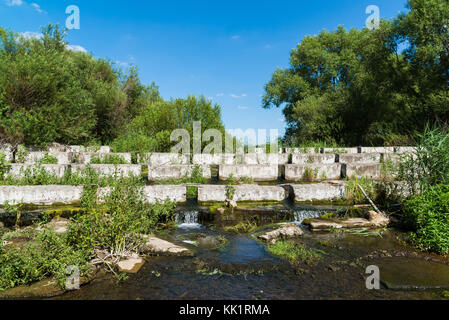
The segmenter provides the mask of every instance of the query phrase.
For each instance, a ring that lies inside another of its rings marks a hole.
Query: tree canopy
[[[91,54],[71,51],[64,40],[65,32],[56,25],[44,26],[41,38],[28,38],[0,28],[0,140],[16,144],[42,146],[54,142],[66,144],[112,144],[120,151],[169,151],[171,146],[170,137],[171,131],[178,128],[192,131],[193,121],[202,121],[203,129],[214,128],[224,133],[220,106],[214,105],[203,97],[190,96],[185,99],[176,99],[166,102],[160,96],[158,88],[153,82],[149,87],[142,84],[136,67],[132,66],[125,72],[107,60],[94,58]]]
[[[414,136],[423,131],[427,123],[441,122],[447,123],[449,119],[449,79],[448,75],[449,39],[448,27],[449,23],[449,2],[445,0],[409,0],[408,4],[409,12],[390,21],[382,20],[378,30],[346,30],[343,26],[332,32],[324,31],[315,36],[307,36],[291,53],[289,68],[275,70],[271,80],[266,84],[263,102],[263,108],[282,107],[288,126],[285,143],[298,145],[313,142],[323,142],[344,145],[390,145],[411,143]]]

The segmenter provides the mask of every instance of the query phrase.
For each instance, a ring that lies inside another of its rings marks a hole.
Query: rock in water
[[[258,238],[262,240],[273,244],[279,239],[285,239],[290,238],[299,237],[303,235],[303,232],[297,225],[293,224],[289,224],[281,227],[275,230],[271,231],[259,236]]]
[[[386,227],[388,226],[390,222],[389,218],[382,214],[380,214],[374,211],[369,211],[368,214],[369,219],[372,224],[376,227]]]
[[[137,256],[133,256],[126,260],[120,261],[117,265],[119,271],[127,273],[134,274],[138,273],[138,272],[144,264],[145,263],[144,259],[141,258]]]
[[[145,244],[143,245],[142,252],[149,254],[161,254],[182,255],[187,255],[191,254],[190,250],[167,241],[154,237],[148,237]]]

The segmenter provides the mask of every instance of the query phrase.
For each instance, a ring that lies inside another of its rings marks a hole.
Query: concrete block
[[[289,162],[289,154],[268,154],[262,153],[264,154],[244,154],[243,157],[243,164],[246,165],[281,165],[288,164]]]
[[[152,186],[148,186],[144,187],[143,192],[144,201],[150,204],[154,204],[157,202],[161,203],[167,200],[172,201],[178,203],[185,203],[187,200],[186,195],[187,191],[186,186],[178,185],[156,185]],[[98,201],[102,201],[105,197],[109,195],[111,191],[110,187],[105,188],[98,188],[97,195]]]
[[[415,153],[416,151],[416,147],[395,147],[395,152],[398,153],[402,154],[405,153]]]
[[[71,164],[73,159],[73,154],[70,152],[45,152],[39,151],[41,152],[30,152],[25,155],[24,163],[27,164],[38,164],[42,159],[48,155],[49,156],[54,157],[57,159],[57,163],[60,164]],[[19,159],[16,159],[16,162],[19,162]]]
[[[175,180],[179,180],[187,176],[191,176],[193,169],[198,165],[176,165],[154,166],[149,165],[148,168],[148,177],[149,181],[160,181]],[[198,166],[202,169],[203,177],[207,179],[211,179],[211,170],[210,166]]]
[[[138,163],[147,164],[154,166],[182,165],[190,164],[190,154],[165,153],[146,153],[148,154],[139,155],[138,159]]]
[[[192,163],[196,165],[215,165],[226,164],[231,165],[236,163],[236,155],[234,154],[194,154],[193,157]]]
[[[121,177],[125,178],[133,176],[136,177],[140,177],[142,171],[140,165],[120,165],[98,164],[99,165],[93,164],[88,165],[102,177],[111,176]],[[77,174],[81,175],[86,171],[87,165],[72,165],[72,174]]]
[[[364,153],[362,154],[342,154],[338,155],[339,163],[349,164],[350,163],[380,163],[383,156],[379,153]]]
[[[394,153],[395,151],[395,147],[359,147],[358,149],[358,153]]]
[[[32,175],[37,174],[41,169],[52,175],[58,178],[62,178],[70,166],[66,165],[39,165],[17,164],[12,164],[9,169],[7,173],[5,173],[5,177],[23,178],[28,171]]]
[[[352,148],[323,148],[323,150],[322,150],[324,154],[357,154],[358,152],[358,148],[356,147]]]
[[[287,185],[286,187],[289,191],[290,195],[294,200],[296,202],[325,201],[329,201],[346,198],[346,183],[342,181],[329,181],[316,184],[301,184],[297,185],[295,184]]]
[[[200,203],[211,202],[223,202],[227,200],[227,188],[233,188],[234,192],[233,198],[228,200],[233,200],[239,202],[281,202],[285,200],[286,192],[284,188],[276,186],[243,185],[230,186],[218,185],[200,185],[198,188],[198,200]]]
[[[240,179],[245,177],[253,179],[255,181],[277,181],[279,174],[279,169],[278,165],[219,165],[219,179],[223,181],[227,180],[232,176],[237,179]]]
[[[104,160],[108,158],[109,157],[120,157],[122,158],[124,163],[122,164],[131,164],[132,162],[132,157],[131,153],[111,153],[89,152],[80,152],[75,155],[78,164],[90,164],[92,160],[92,159],[97,158]]]
[[[13,149],[12,145],[8,144],[0,144],[0,153],[4,154],[5,156],[5,160],[8,162],[12,162],[14,159]]]
[[[295,165],[297,164],[285,165],[283,168],[283,176],[285,180],[290,181],[305,181],[309,180],[313,181],[332,180],[337,180],[341,178],[342,170],[342,166],[338,162],[333,164],[315,164]]]
[[[49,186],[0,186],[0,206],[7,201],[12,205],[24,203],[23,204],[43,205],[66,204],[74,204],[79,202],[83,193],[83,186]]]
[[[292,157],[292,164],[299,164],[303,165],[308,164],[331,164],[336,163],[336,155],[334,154],[293,154]]]
[[[374,179],[378,179],[382,177],[382,169],[381,171],[382,166],[381,164],[377,164],[355,163],[349,163],[344,166],[343,173],[344,176],[349,178],[354,177],[364,177]]]
[[[293,154],[317,154],[321,153],[321,148],[318,147],[316,148],[311,147],[313,148],[306,147],[308,148],[284,148],[284,153]]]

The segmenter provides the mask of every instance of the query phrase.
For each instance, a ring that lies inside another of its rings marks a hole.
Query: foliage
[[[353,146],[362,145],[396,145],[411,144],[415,135],[422,131],[427,123],[433,123],[438,120],[447,122],[449,118],[447,106],[449,102],[448,48],[449,40],[448,24],[449,16],[449,3],[445,0],[408,0],[409,12],[389,21],[382,21],[379,30],[345,30],[342,26],[333,32],[323,31],[315,36],[306,36],[291,53],[289,69],[277,69],[265,87],[264,108],[282,107],[288,126],[284,144],[307,146],[310,142]]]
[[[290,240],[281,240],[283,241],[278,241],[274,244],[269,246],[268,249],[272,254],[287,258],[289,260],[292,262],[297,262],[299,260],[309,265],[313,265],[320,261],[324,253],[323,251],[311,248],[308,248],[303,245]]]
[[[58,236],[49,230],[45,230],[22,248],[17,248],[12,246],[4,247],[0,244],[0,291],[8,289],[20,285],[24,285],[41,280],[51,276],[54,276],[60,286],[64,289],[67,276],[65,272],[68,266],[77,266],[80,271],[80,276],[87,275],[88,265],[87,257],[82,252],[78,251],[67,245],[65,237]]]
[[[414,230],[411,239],[421,250],[432,251],[441,254],[449,254],[449,185],[441,185],[439,186],[431,187],[418,196],[406,201],[404,210],[406,219]]]
[[[251,233],[255,231],[258,227],[258,226],[256,222],[246,221],[241,221],[235,225],[226,227],[223,229],[227,232],[230,232],[238,234]]]
[[[90,162],[92,164],[117,164],[115,165],[122,164],[128,164],[130,163],[126,161],[123,156],[117,155],[113,155],[107,154],[103,156],[105,157],[99,158],[101,157],[93,157]]]
[[[49,153],[45,153],[43,158],[36,162],[39,164],[56,164],[58,163],[58,159],[54,156],[50,155]]]
[[[0,152],[0,180],[2,180],[4,176],[5,173],[7,172],[10,165],[10,164],[7,160],[6,162],[6,158],[5,154]]]
[[[406,154],[402,157],[398,175],[399,180],[405,182],[408,195],[417,195],[438,184],[449,184],[449,133],[447,129],[436,126],[433,128],[427,127],[424,133],[420,135],[420,140],[414,152]]]

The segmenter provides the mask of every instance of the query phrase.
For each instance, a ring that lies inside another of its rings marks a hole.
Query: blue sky
[[[378,5],[382,19],[396,16],[399,11],[405,11],[406,0],[342,0],[286,1],[282,0],[236,1],[164,1],[72,0],[68,1],[54,0],[0,0],[0,26],[19,32],[40,32],[40,27],[50,22],[64,25],[68,16],[65,12],[68,5],[77,5],[80,10],[80,30],[69,30],[67,39],[71,45],[80,46],[97,57],[107,58],[126,68],[131,62],[138,67],[144,83],[156,82],[164,99],[185,97],[189,94],[202,94],[222,106],[222,115],[226,128],[279,129],[282,133],[285,128],[281,109],[265,110],[260,105],[265,86],[276,67],[288,67],[290,52],[304,36],[318,34],[322,29],[333,30],[339,25],[362,29],[368,16],[365,12],[367,5]]]

